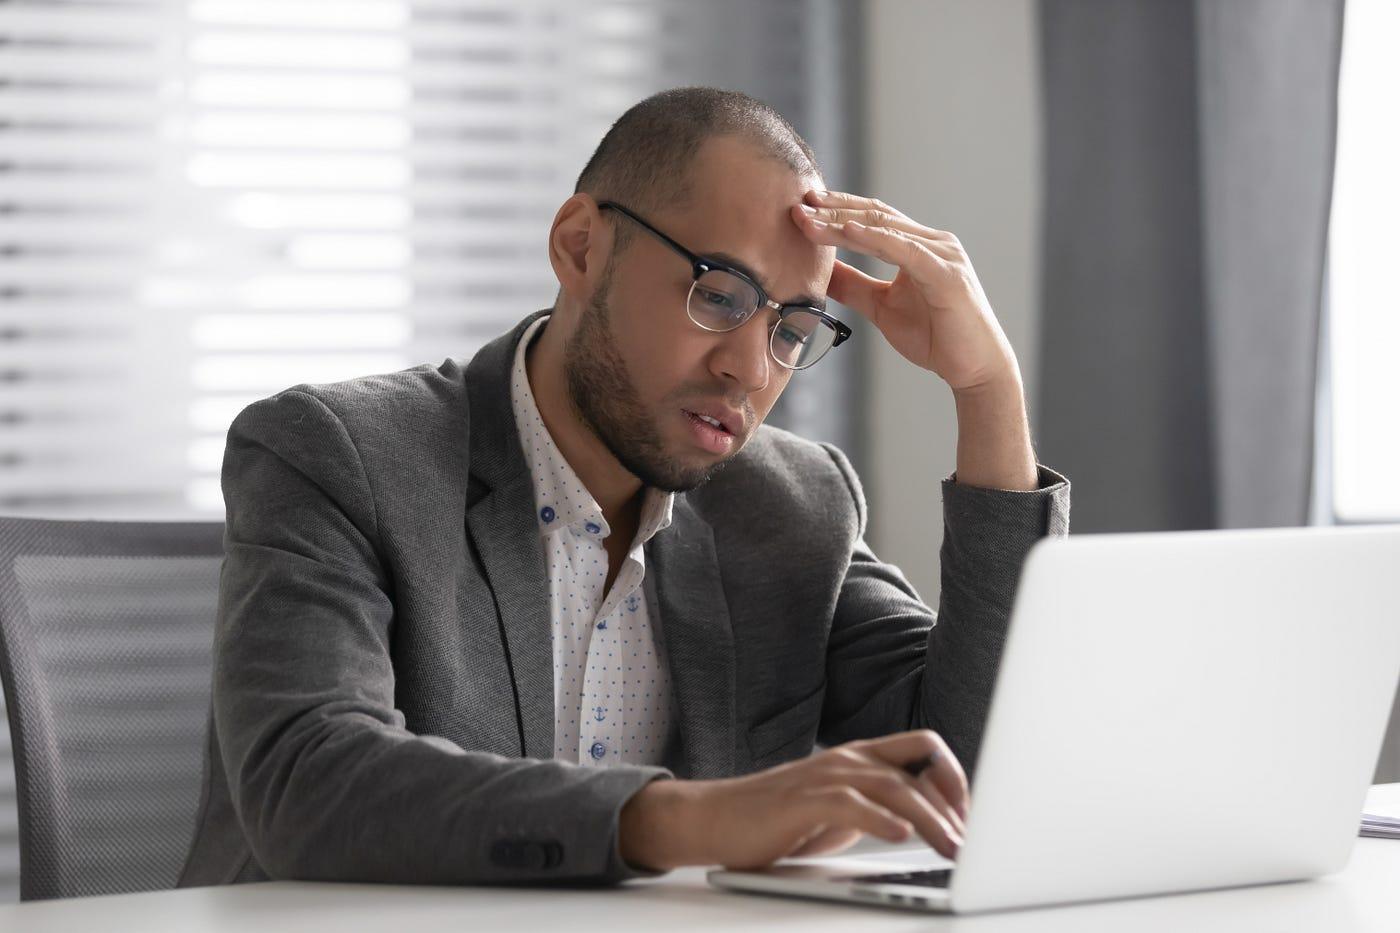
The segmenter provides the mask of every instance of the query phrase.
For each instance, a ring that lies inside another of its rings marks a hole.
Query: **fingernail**
[[[808,205],[802,204],[804,205],[799,205],[802,212],[809,215],[813,215],[816,213],[816,209]]]
[[[829,225],[828,223],[814,218],[812,221],[814,227],[821,229],[827,228]]]
[[[857,221],[852,220],[846,222],[846,229],[854,229],[861,230],[865,229],[866,226]]]

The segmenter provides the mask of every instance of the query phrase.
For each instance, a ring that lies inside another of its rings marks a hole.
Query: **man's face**
[[[793,375],[769,355],[769,330],[778,312],[763,308],[737,329],[720,334],[701,329],[687,316],[686,301],[694,276],[686,259],[620,213],[605,213],[611,224],[632,224],[631,243],[609,265],[566,346],[565,367],[572,402],[584,420],[624,467],[651,487],[680,492],[706,482],[756,431]],[[727,259],[750,272],[773,300],[786,304],[804,296],[821,301],[834,263],[834,249],[813,245],[792,222],[790,211],[807,189],[821,185],[815,177],[794,175],[785,165],[732,138],[721,137],[704,143],[695,163],[693,197],[687,206],[643,216],[649,222],[698,255]],[[719,411],[732,438],[716,437],[690,413]]]

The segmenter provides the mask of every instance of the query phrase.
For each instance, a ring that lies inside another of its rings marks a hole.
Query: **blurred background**
[[[1400,215],[1400,5],[1387,0],[775,0],[580,2],[543,0],[12,0],[0,3],[0,514],[87,518],[222,519],[218,477],[227,426],[243,405],[286,387],[465,357],[553,298],[556,285],[543,248],[550,221],[603,132],[626,107],[662,87],[701,83],[741,89],[776,105],[816,148],[830,186],[874,196],[962,239],[1022,364],[1039,458],[1072,479],[1076,533],[1399,521],[1400,301],[1389,278],[1400,244],[1393,218]],[[946,386],[898,356],[851,311],[854,341],[793,382],[770,421],[846,448],[865,481],[873,547],[937,605],[941,481],[954,467],[955,420]],[[16,802],[7,738],[0,738],[0,899],[17,891]],[[1393,719],[1377,780],[1400,780],[1400,748]]]

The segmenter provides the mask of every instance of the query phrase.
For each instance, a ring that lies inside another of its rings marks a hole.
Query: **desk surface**
[[[1248,930],[1392,933],[1400,928],[1400,840],[1360,838],[1346,870],[1316,881],[962,917],[940,916],[838,903],[727,893],[707,886],[704,869],[692,868],[611,888],[466,888],[279,882],[0,905],[0,931],[140,930],[144,933],[241,930],[351,933],[355,931],[528,931],[569,927],[575,931],[800,929],[804,931],[863,929],[975,930],[984,933],[1164,931],[1202,933]],[[1367,802],[1368,811],[1400,815],[1400,783],[1373,787]]]

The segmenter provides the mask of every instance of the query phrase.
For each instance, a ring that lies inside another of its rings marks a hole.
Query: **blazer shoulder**
[[[225,455],[225,486],[242,485],[251,480],[239,476],[248,458],[257,458],[256,448],[265,448],[311,479],[342,503],[367,497],[373,502],[364,512],[387,518],[429,500],[435,507],[454,502],[465,487],[469,411],[463,364],[450,358],[439,365],[423,364],[391,373],[368,375],[331,383],[300,383],[244,407],[231,425]]]
[[[299,392],[313,396],[344,421],[359,421],[387,416],[421,413],[414,410],[449,410],[455,407],[466,410],[465,368],[459,360],[449,358],[437,365],[426,363],[394,372],[366,375],[329,383],[302,383],[285,389],[280,393]]]
[[[240,413],[240,420],[264,420],[277,411],[295,412],[298,421],[307,396],[337,420],[357,449],[363,445],[392,447],[403,443],[428,443],[466,435],[468,415],[468,402],[462,361],[449,358],[437,365],[426,363],[395,372],[366,375],[328,383],[298,383],[251,404]]]

